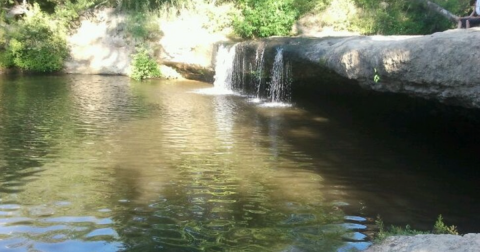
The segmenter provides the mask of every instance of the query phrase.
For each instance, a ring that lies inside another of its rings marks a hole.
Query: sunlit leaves
[[[133,56],[132,70],[131,77],[132,78],[136,80],[141,80],[149,78],[153,78],[161,76],[161,74],[157,63],[149,56],[148,52],[144,49],[140,49],[138,53]]]

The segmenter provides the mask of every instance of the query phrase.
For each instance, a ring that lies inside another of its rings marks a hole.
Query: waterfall
[[[261,98],[261,90],[263,77],[264,59],[264,55],[265,49],[264,47],[260,47],[256,50],[255,63],[255,72],[254,70],[255,75],[253,79],[253,84],[255,88],[256,93],[255,96],[256,100]]]
[[[283,49],[278,47],[275,57],[271,73],[271,79],[269,88],[268,97],[269,101],[274,103],[285,102],[291,102],[291,71],[290,64],[285,64],[283,58]]]
[[[254,98],[252,101],[259,102],[263,99],[273,106],[282,105],[289,105],[287,103],[291,102],[291,68],[289,62],[284,60],[284,55],[283,48],[272,49],[277,52],[274,57],[271,70],[269,74],[269,82],[265,77],[266,68],[265,59],[266,55],[268,55],[266,45],[261,44],[254,48],[246,46],[236,46],[240,44],[236,44],[232,46],[220,45],[216,55],[214,85],[214,93],[219,94],[230,94],[234,93],[245,95]]]
[[[233,89],[234,81],[234,65],[236,53],[236,48],[237,44],[230,47],[224,45],[220,45],[217,52],[215,66],[214,87],[219,91],[227,93],[231,93]]]

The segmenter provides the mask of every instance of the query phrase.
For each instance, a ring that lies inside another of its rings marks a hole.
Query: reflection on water
[[[210,96],[189,92],[206,84],[192,82],[171,82],[129,83],[128,79],[118,77],[80,76],[3,79],[0,85],[1,94],[0,127],[1,168],[0,181],[0,247],[6,251],[156,251],[160,250],[175,251],[246,251],[253,250],[276,251],[319,251],[366,246],[365,238],[358,231],[366,230],[368,226],[349,226],[344,223],[361,223],[366,221],[348,221],[343,219],[344,213],[335,201],[326,199],[326,184],[309,157],[282,140],[281,113],[264,116],[269,110],[260,111],[241,97],[229,96]]]
[[[297,107],[265,107],[251,102],[245,97],[220,95],[216,96],[191,92],[211,85],[197,82],[156,81],[137,83],[122,77],[68,76],[64,77],[26,77],[0,80],[0,251],[302,251],[346,251],[365,248],[374,230],[372,219],[386,208],[391,215],[418,220],[437,217],[433,207],[419,209],[415,199],[426,194],[430,200],[439,184],[426,181],[409,171],[399,172],[398,166],[414,164],[395,164],[403,154],[391,153],[369,142],[362,136],[322,114],[316,114]],[[421,180],[422,193],[406,189],[397,191],[397,183],[373,189],[379,176],[385,181],[389,176],[407,181]],[[391,167],[393,172],[382,174],[378,172]]]

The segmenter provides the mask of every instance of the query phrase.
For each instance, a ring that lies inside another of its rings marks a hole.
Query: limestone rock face
[[[469,107],[480,108],[480,72],[478,67],[480,63],[480,47],[474,44],[480,37],[480,30],[475,29],[467,30],[452,30],[427,36],[393,37],[352,37],[335,44],[322,58],[325,62],[327,67],[343,77],[356,80],[362,87],[374,90],[408,94],[408,95],[438,100],[442,102]],[[375,80],[375,76],[380,79]]]
[[[134,53],[134,46],[128,40],[124,31],[125,27],[125,16],[120,14],[115,13],[114,9],[103,9],[95,12],[91,17],[81,19],[80,27],[76,30],[77,31],[66,39],[70,49],[70,56],[66,61],[64,70],[66,73],[89,74],[129,75],[130,69],[131,54]]]
[[[159,25],[158,36],[149,36],[146,42],[133,38],[127,30],[127,16],[110,8],[103,8],[83,16],[78,28],[67,39],[70,50],[70,55],[65,64],[64,72],[82,74],[98,74],[129,75],[132,56],[135,52],[135,46],[146,46],[152,50],[152,54],[159,64],[175,68],[186,77],[204,80],[211,80],[213,75],[212,58],[217,42],[229,40],[223,34],[210,32],[202,26],[205,22],[192,17],[188,19],[182,18],[170,20],[155,20]],[[178,78],[177,73],[165,77]],[[206,73],[207,76],[200,76],[195,72]]]
[[[474,42],[480,40],[480,28],[475,28],[466,30],[454,30],[423,36],[361,36],[310,38],[272,38],[256,41],[244,42],[240,45],[248,48],[261,47],[282,47],[284,54],[284,59],[292,63],[294,85],[303,85],[307,79],[319,88],[323,85],[336,85],[341,86],[348,82],[352,89],[360,87],[374,91],[401,93],[411,96],[437,100],[441,102],[471,108],[480,108],[480,46]],[[265,50],[265,62],[269,62],[268,58],[273,58],[276,50]],[[255,49],[245,50],[255,53]],[[253,54],[245,58],[254,58]],[[329,83],[333,80],[338,83]],[[266,70],[271,66],[265,66]]]

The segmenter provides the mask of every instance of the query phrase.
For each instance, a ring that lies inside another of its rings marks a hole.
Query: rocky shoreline
[[[390,237],[378,244],[376,244],[368,248],[365,252],[476,252],[480,251],[480,234],[467,234],[462,236],[456,235],[427,235],[405,236],[396,236]]]

